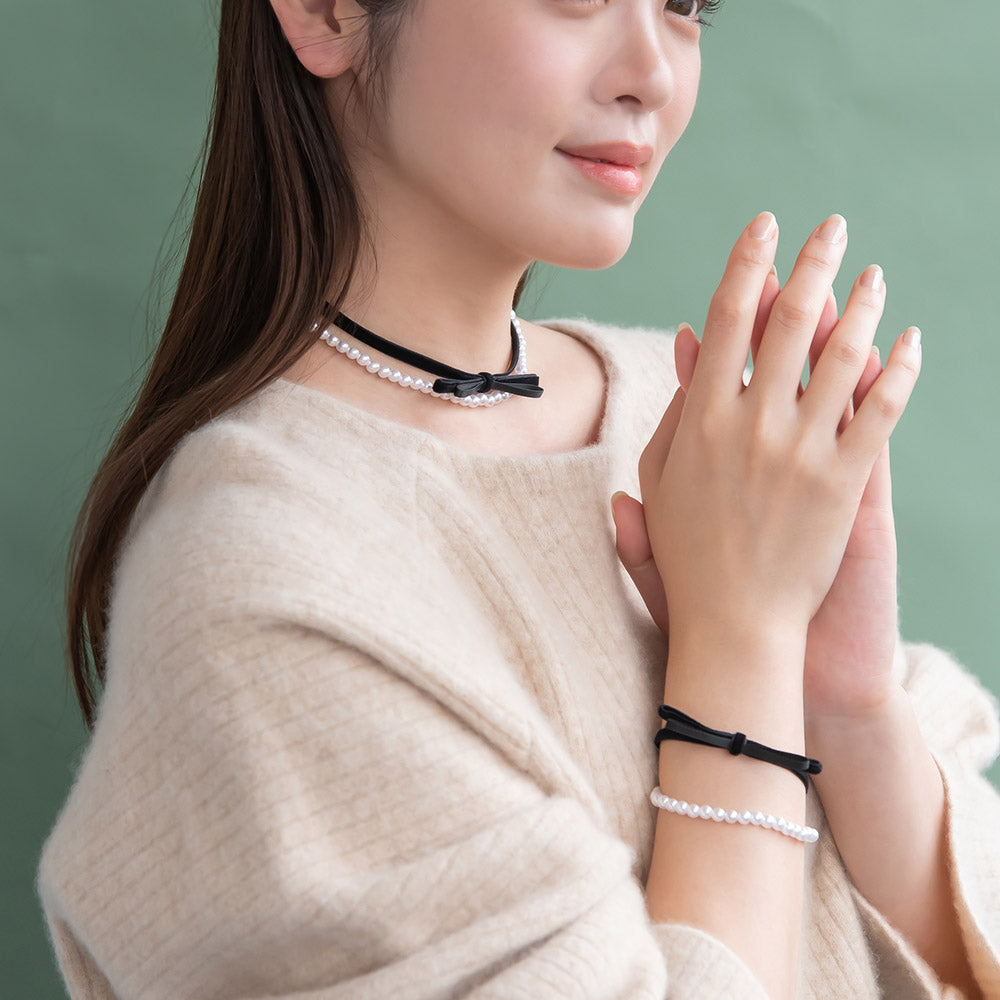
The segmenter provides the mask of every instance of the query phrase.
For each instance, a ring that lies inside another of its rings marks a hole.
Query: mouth
[[[638,166],[632,160],[641,159],[642,154],[618,151],[610,154],[608,149],[598,150],[577,148],[570,150],[558,149],[558,153],[582,175],[616,197],[625,196],[630,199],[641,194],[644,184],[643,176]]]
[[[609,143],[593,144],[570,148],[559,146],[559,151],[569,156],[599,164],[606,164],[626,168],[638,168],[649,162],[653,154],[653,148],[648,145],[639,145],[627,142],[613,142]]]

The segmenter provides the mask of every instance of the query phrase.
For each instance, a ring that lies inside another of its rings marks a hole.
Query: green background
[[[995,692],[1000,691],[998,589],[1000,484],[994,428],[1000,415],[995,383],[1000,357],[996,320],[999,131],[998,127],[1000,7],[986,0],[952,4],[891,0],[870,4],[814,0],[730,1],[704,39],[704,82],[694,123],[668,162],[639,219],[634,246],[621,265],[600,274],[542,271],[520,310],[529,318],[582,313],[603,320],[660,327],[688,319],[697,330],[731,244],[746,222],[762,209],[774,210],[783,229],[778,272],[787,276],[800,242],[825,215],[839,210],[851,224],[851,243],[838,291],[841,301],[855,274],[872,261],[885,266],[889,303],[878,341],[883,349],[911,322],[924,330],[924,373],[893,445],[904,634],[950,648]],[[36,858],[86,743],[63,668],[61,603],[64,558],[73,517],[152,346],[158,311],[151,281],[201,141],[210,96],[215,8],[205,0],[155,4],[146,0],[58,0],[45,4],[4,0],[0,64],[0,191],[0,378],[2,382],[2,601],[0,727],[0,859],[0,954],[4,996],[41,1000],[62,996],[32,888]]]

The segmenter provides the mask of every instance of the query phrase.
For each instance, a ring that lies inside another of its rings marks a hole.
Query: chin
[[[606,238],[598,241],[588,242],[584,239],[572,246],[567,246],[559,253],[548,258],[546,262],[560,267],[579,270],[600,270],[608,268],[619,262],[625,255],[631,243],[631,232],[627,239],[611,240]]]

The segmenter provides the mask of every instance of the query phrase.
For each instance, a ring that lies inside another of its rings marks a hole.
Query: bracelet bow
[[[732,755],[743,755],[782,767],[794,773],[803,783],[807,791],[809,787],[809,775],[821,773],[822,762],[808,757],[774,749],[748,739],[742,732],[733,733],[711,729],[684,713],[668,705],[660,705],[658,713],[665,724],[655,735],[654,742],[658,749],[662,740],[676,740],[726,749]]]

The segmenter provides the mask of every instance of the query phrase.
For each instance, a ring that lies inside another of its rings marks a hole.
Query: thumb
[[[620,560],[636,587],[654,622],[664,634],[668,634],[668,620],[666,600],[661,578],[649,542],[642,503],[619,490],[612,497],[612,513],[616,529],[616,549]]]

